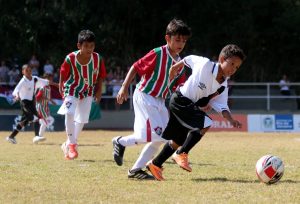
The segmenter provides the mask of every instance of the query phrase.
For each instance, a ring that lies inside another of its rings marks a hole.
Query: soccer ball
[[[283,175],[284,173],[284,165],[282,161],[279,157],[271,155],[265,155],[258,160],[256,164],[256,174],[260,181],[267,184],[273,184],[279,181]]]

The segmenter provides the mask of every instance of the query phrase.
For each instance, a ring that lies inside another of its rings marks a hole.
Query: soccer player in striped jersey
[[[157,180],[164,180],[162,173],[162,165],[170,156],[182,168],[189,172],[193,171],[188,162],[188,155],[190,150],[200,141],[203,136],[210,128],[212,121],[205,112],[209,109],[212,108],[228,120],[233,127],[240,128],[242,124],[233,118],[228,107],[228,80],[240,67],[246,57],[242,49],[232,43],[224,47],[220,53],[218,63],[212,62],[208,58],[192,55],[186,57],[171,68],[170,75],[170,79],[177,75],[177,71],[184,65],[192,71],[192,73],[188,80],[171,95],[169,106],[170,108],[170,118],[168,124],[163,133],[162,138],[169,140],[164,146],[160,153],[152,160],[147,163],[147,168]]]
[[[61,67],[60,71],[59,90],[65,100],[58,111],[59,114],[65,115],[65,124],[67,136],[67,141],[63,143],[61,147],[64,153],[66,159],[74,159],[78,157],[77,144],[78,135],[82,131],[84,124],[89,122],[88,121],[92,103],[94,97],[96,103],[100,102],[102,91],[102,82],[106,75],[106,71],[103,58],[99,53],[94,52],[95,46],[95,36],[93,32],[89,30],[82,30],[78,35],[77,50],[67,55]],[[95,89],[97,93],[94,93]]]
[[[120,136],[113,138],[113,154],[115,162],[120,166],[123,164],[123,157],[126,146],[130,146],[138,144],[148,143],[142,151],[138,159],[128,173],[128,178],[145,179],[153,179],[153,177],[143,170],[146,166],[147,161],[151,159],[158,150],[161,144],[162,144],[166,141],[161,138],[163,132],[167,124],[169,116],[168,111],[165,105],[165,100],[169,93],[170,89],[176,80],[170,81],[169,78],[169,70],[171,66],[180,60],[179,53],[183,50],[188,39],[191,35],[190,29],[182,20],[175,19],[171,20],[166,29],[165,39],[168,44],[154,49],[134,63],[131,67],[116,98],[118,103],[121,104],[128,99],[128,89],[130,84],[137,74],[142,78],[137,85],[133,97],[133,102],[135,114],[134,129],[134,134],[123,137]],[[178,71],[180,77],[184,73],[183,68]]]
[[[40,138],[44,138],[45,141],[46,139],[44,136],[45,131],[48,125],[52,123],[53,123],[53,119],[50,115],[49,105],[49,101],[51,101],[51,103],[55,105],[56,104],[51,98],[51,89],[50,85],[47,85],[37,89],[36,94],[36,108],[40,119],[39,120],[40,126],[39,133],[39,137],[34,137],[33,139],[33,143],[37,145],[40,140]],[[48,80],[48,81],[52,83],[52,85],[59,86],[51,81],[53,81],[53,75],[51,74],[44,74],[44,76],[43,78]]]

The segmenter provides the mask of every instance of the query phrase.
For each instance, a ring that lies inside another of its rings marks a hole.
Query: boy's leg
[[[165,142],[152,142],[145,145],[140,155],[137,160],[133,166],[128,172],[128,178],[147,179],[154,179],[153,177],[143,170],[142,169],[146,167],[147,162],[152,159],[159,149],[159,147]]]
[[[156,179],[162,181],[160,180],[164,180],[162,173],[163,170],[162,165],[176,150],[177,149],[174,149],[170,143],[172,141],[170,141],[166,143],[161,151],[154,159],[149,161],[146,166],[147,168],[155,178]]]
[[[43,141],[47,140],[46,139],[44,136],[44,133],[46,129],[47,125],[44,119],[39,119],[39,121],[34,123],[35,127],[35,136],[36,135],[33,139],[33,143],[36,144],[38,144],[38,142]],[[40,124],[39,125],[39,129],[38,127],[36,123]],[[37,129],[38,131],[37,133],[36,131]]]
[[[74,131],[75,144],[77,144],[79,134],[82,130],[84,126],[84,123],[81,123],[75,122]]]

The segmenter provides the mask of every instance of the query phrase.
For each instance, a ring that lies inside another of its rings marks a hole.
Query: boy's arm
[[[118,104],[121,104],[125,101],[123,100],[127,101],[128,97],[128,89],[131,83],[135,77],[137,73],[137,72],[134,67],[135,66],[131,66],[131,67],[128,73],[127,74],[125,79],[122,85],[122,86],[119,91],[116,98]]]
[[[59,91],[62,97],[64,97],[64,93],[63,95],[64,89],[63,91],[64,87],[64,83],[69,75],[70,73],[70,67],[69,63],[66,62],[66,59],[61,66],[60,71],[59,85],[58,85],[59,87]]]
[[[182,60],[178,62],[171,67],[169,71],[169,78],[171,82],[174,78],[175,78],[177,74],[179,69],[184,66],[184,61]]]
[[[242,126],[242,124],[238,121],[232,118],[232,117],[231,113],[227,110],[223,110],[222,112],[222,116],[230,122],[230,124],[237,128],[241,128]]]
[[[94,99],[95,97],[95,102],[98,103],[100,102],[102,94],[102,87],[103,79],[101,78],[99,78],[98,82],[95,88],[96,88],[97,92],[96,90],[95,96]]]

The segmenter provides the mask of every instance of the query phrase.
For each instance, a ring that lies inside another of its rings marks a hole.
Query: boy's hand
[[[59,93],[60,93],[63,98],[64,96],[63,86],[59,84]]]
[[[231,120],[233,121],[230,121],[231,125],[236,128],[241,128],[242,126],[242,125],[239,121],[235,120]]]
[[[101,99],[101,91],[100,93],[96,93],[94,97],[95,102],[98,104],[100,103]]]
[[[126,86],[122,86],[117,95],[116,99],[118,104],[123,104],[124,100],[127,101],[128,95],[128,89],[124,87]]]

